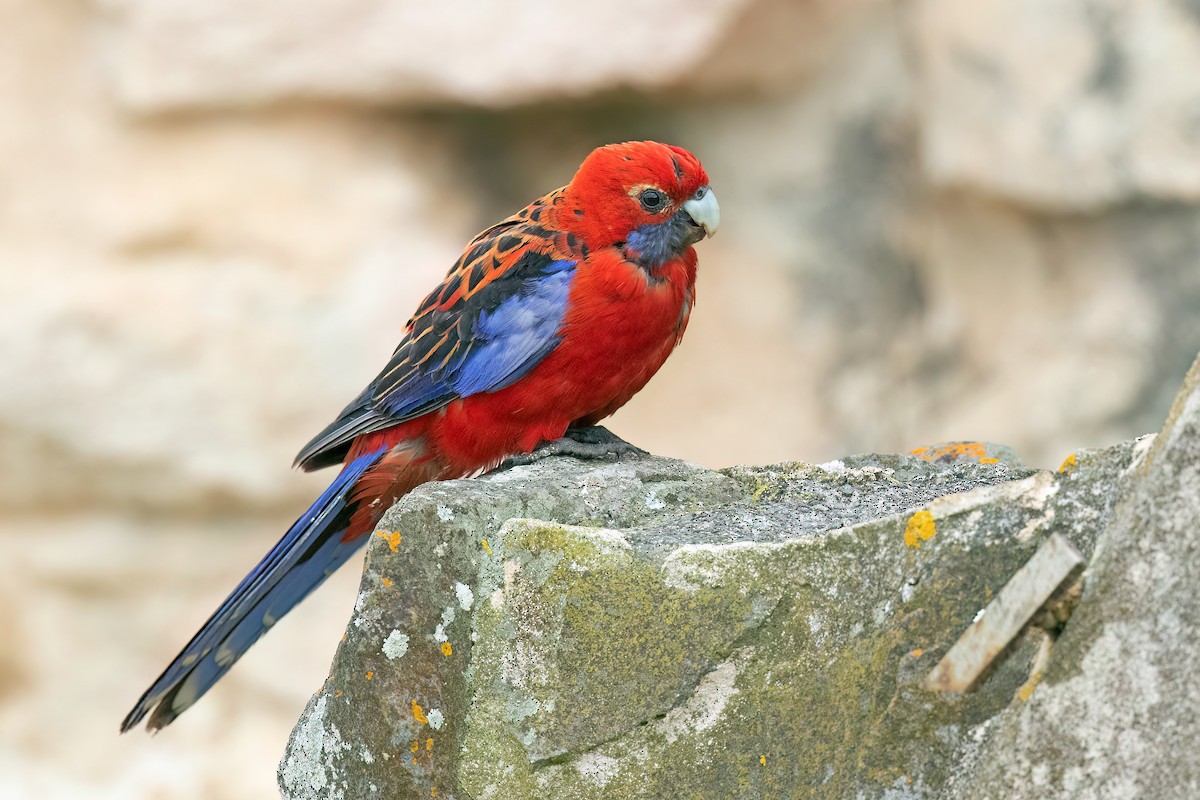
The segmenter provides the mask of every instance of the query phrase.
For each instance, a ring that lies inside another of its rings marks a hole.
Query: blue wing
[[[557,346],[578,259],[557,257],[530,245],[548,242],[527,236],[530,225],[519,231],[499,225],[476,240],[440,288],[430,295],[410,323],[405,337],[382,372],[340,415],[301,450],[295,462],[307,471],[342,462],[356,436],[390,427],[437,409],[458,398],[502,389],[515,383]],[[516,243],[500,252],[509,239]],[[492,272],[480,268],[483,261]]]
[[[123,733],[136,725],[153,709],[148,727],[155,730],[167,725],[211,688],[254,642],[362,546],[365,536],[351,541],[341,540],[355,506],[350,497],[354,484],[384,453],[384,449],[362,455],[347,465],[330,486],[294,524],[259,564],[248,574],[141,698],[120,726]]]

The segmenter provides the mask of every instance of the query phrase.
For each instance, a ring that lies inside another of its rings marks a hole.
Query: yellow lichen
[[[763,755],[760,755],[759,761],[760,765],[765,766],[766,762],[766,758],[764,753]]]
[[[411,753],[416,753],[420,750],[419,740],[414,739],[411,744],[409,749]]]
[[[978,460],[980,464],[995,464],[999,463],[999,458],[993,457],[985,457]]]
[[[1025,683],[1018,689],[1017,696],[1023,703],[1029,700],[1040,681],[1041,677],[1040,671],[1035,671]]]
[[[428,724],[428,720],[420,704],[414,699],[411,702],[411,710],[415,720],[421,724]]]
[[[1065,458],[1058,471],[1060,473],[1070,473],[1077,467],[1077,458],[1076,454],[1072,453]]]
[[[486,554],[491,555],[492,553],[489,543],[487,539],[483,539],[481,542],[482,548]]]
[[[927,510],[923,509],[913,514],[908,521],[904,534],[905,544],[910,547],[920,547],[922,541],[926,541],[932,538],[936,533],[936,525],[932,514]]]
[[[380,530],[375,532],[375,535],[384,539],[388,544],[390,550],[394,553],[398,552],[399,546],[403,539],[402,535],[398,532],[394,531],[390,532]]]
[[[443,642],[441,645],[441,651],[443,655],[448,657],[452,655],[453,651],[452,645],[448,642]]]
[[[425,745],[425,749],[428,751],[432,750],[434,741],[433,738],[427,738]]]

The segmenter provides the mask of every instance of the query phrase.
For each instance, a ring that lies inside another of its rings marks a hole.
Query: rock
[[[1063,473],[1033,472],[1007,464],[937,463],[907,456],[860,456],[818,466],[739,467],[719,473],[657,457],[598,466],[555,459],[473,480],[423,486],[391,509],[371,542],[355,613],[323,689],[312,699],[279,767],[283,797],[374,797],[505,798],[758,797],[935,796],[951,777],[954,756],[979,724],[1014,704],[1040,663],[1051,636],[1038,626],[1021,635],[973,694],[943,696],[923,690],[920,683],[980,610],[1052,532],[1064,535],[1089,558],[1139,444],[1081,453]]]
[[[1055,0],[1041,4],[995,0],[967,5],[948,0],[923,0],[915,5],[913,31],[922,85],[923,157],[930,176],[940,183],[977,188],[1029,206],[1058,210],[1094,209],[1147,196],[1194,202],[1200,199],[1200,90],[1192,77],[1200,70],[1200,19],[1195,4],[1178,0]]]
[[[1194,756],[1200,749],[1200,663],[1196,630],[1200,629],[1200,501],[1200,359],[1196,360],[1163,430],[1132,466],[1092,562],[1080,605],[1056,644],[1036,689],[1025,703],[1017,703],[970,734],[946,796],[966,799],[1070,797],[1074,798],[1195,797],[1200,790],[1200,766]]]
[[[697,92],[779,83],[809,72],[835,50],[840,40],[881,2],[875,0],[793,3],[782,0],[662,0],[652,5],[626,0],[590,6],[544,1],[435,6],[415,0],[324,0],[308,3],[301,15],[285,0],[218,0],[200,5],[159,0],[94,0],[108,31],[108,50],[118,95],[126,105],[144,111],[248,105],[298,98],[418,105],[455,104],[497,107],[631,89],[644,90],[682,87]]]
[[[231,502],[267,508],[291,503],[297,514],[328,479],[299,479],[286,469],[298,448],[366,383],[386,359],[412,309],[461,251],[473,201],[440,195],[433,187],[453,181],[445,151],[406,124],[376,125],[301,111],[258,120],[228,118],[132,124],[106,102],[84,62],[42,63],[38,54],[87,53],[83,7],[20,2],[0,6],[0,27],[29,29],[0,53],[0,99],[0,158],[5,164],[0,212],[0,420],[0,507],[20,510],[127,504],[179,513]]]

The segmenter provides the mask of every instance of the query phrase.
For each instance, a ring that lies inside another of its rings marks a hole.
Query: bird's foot
[[[532,464],[549,457],[561,456],[587,460],[615,461],[625,456],[644,457],[649,453],[625,441],[601,425],[568,429],[564,437],[558,440],[541,442],[531,453],[514,455],[504,460],[498,468],[500,470]]]

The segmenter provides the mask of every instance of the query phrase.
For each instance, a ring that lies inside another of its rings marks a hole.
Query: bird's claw
[[[617,436],[601,425],[568,429],[564,437],[557,440],[542,442],[529,454],[519,454],[506,458],[496,470],[503,470],[518,466],[529,465],[550,457],[568,457],[585,460],[615,461],[627,456],[644,457],[649,455],[646,451],[633,445]]]

